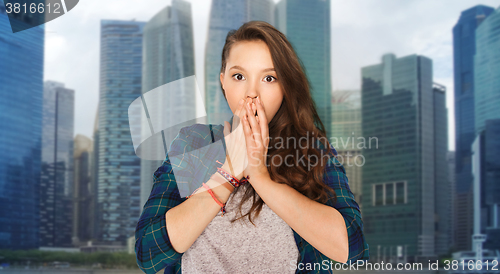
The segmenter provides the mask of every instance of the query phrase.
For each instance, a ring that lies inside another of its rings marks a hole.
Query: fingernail
[[[257,97],[257,101],[260,105],[261,104],[260,99],[261,98]]]

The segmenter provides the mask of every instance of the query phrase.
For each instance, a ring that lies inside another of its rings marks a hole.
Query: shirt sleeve
[[[182,128],[177,136],[172,143],[170,150],[162,164],[155,172],[153,176],[153,186],[149,197],[143,208],[142,213],[136,227],[135,234],[135,244],[136,260],[139,267],[144,273],[156,273],[167,266],[171,267],[178,263],[183,254],[175,251],[170,241],[166,226],[166,219],[165,215],[168,210],[180,204],[187,199],[185,197],[181,197],[177,185],[172,168],[172,164],[168,156],[168,154],[175,155],[180,155],[189,148],[188,143],[185,139],[187,128]],[[190,163],[187,152],[186,157],[182,162],[185,169],[189,169]]]
[[[359,206],[355,200],[354,196],[349,187],[345,169],[342,164],[338,160],[336,151],[332,146],[335,156],[331,155],[326,170],[326,178],[325,183],[335,191],[336,195],[336,201],[329,200],[328,204],[338,210],[344,219],[348,234],[349,248],[349,254],[347,263],[354,263],[358,260],[369,260],[369,248],[363,233],[363,223],[360,212]]]

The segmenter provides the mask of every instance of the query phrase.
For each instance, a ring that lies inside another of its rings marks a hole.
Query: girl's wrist
[[[211,180],[212,179],[217,182],[221,185],[223,186],[231,192],[233,192],[235,188],[234,187],[231,183],[227,181],[227,179],[223,177],[220,173],[216,172],[211,176]]]
[[[212,178],[205,184],[208,186],[209,186],[219,199],[222,203],[224,203],[228,200],[230,195],[233,191],[232,188],[230,191],[223,183],[222,186],[225,186],[220,188],[221,184]],[[206,189],[202,187],[203,190],[207,190]]]

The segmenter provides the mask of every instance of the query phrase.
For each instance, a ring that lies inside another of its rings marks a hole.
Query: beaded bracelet
[[[216,202],[216,203],[223,208],[221,208],[222,215],[223,217],[226,212],[225,205],[225,203],[220,202],[216,197],[214,193],[210,188],[209,186],[204,183],[203,184],[203,185],[208,191],[212,197]]]
[[[231,184],[223,177],[218,173],[215,173],[209,178],[217,182],[221,185],[222,185],[231,192],[233,192],[235,188],[232,184]]]
[[[223,217],[226,212],[225,205],[225,203],[220,202],[216,197],[214,192],[211,190],[209,186],[204,183],[203,182],[203,187],[205,187],[208,191],[209,193],[219,206],[223,207],[221,209],[222,215]],[[193,196],[201,187],[197,188],[192,194],[186,197],[186,199],[187,199]]]
[[[247,183],[248,183],[249,176],[248,175],[244,178],[240,180],[237,179],[233,176],[227,172],[223,169],[219,167],[217,168],[217,172],[223,176],[227,181],[232,184],[235,188]],[[218,163],[222,165],[223,165],[222,163],[217,160]]]
[[[235,185],[231,184],[225,177],[221,178],[215,173],[209,178],[217,182],[221,185],[223,186],[231,192],[235,189]],[[194,191],[193,192],[191,195],[185,197],[187,199],[193,196],[201,187],[200,187]],[[246,179],[240,181],[246,183]],[[219,175],[221,175],[220,172]],[[228,184],[230,185],[225,185]]]
[[[219,167],[217,169],[218,173],[222,175],[233,187],[234,188],[238,187],[244,184],[248,183],[249,176],[248,175],[244,178],[240,180],[237,179],[229,173],[227,172],[223,169]],[[221,209],[222,215],[223,217],[226,212],[225,206],[226,204],[219,201],[216,197],[213,191],[204,183],[203,182],[203,186],[207,189],[209,193],[216,202],[218,205],[222,207]],[[186,197],[186,199],[187,199],[193,196],[201,187],[197,188],[192,194]],[[220,161],[216,160],[219,164],[223,165]]]

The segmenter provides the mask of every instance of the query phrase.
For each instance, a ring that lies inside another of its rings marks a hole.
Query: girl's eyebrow
[[[232,67],[228,70],[237,69],[241,70],[244,71],[246,70],[240,66],[236,65]],[[275,70],[274,68],[266,68],[268,69],[263,69],[262,72],[272,71],[276,71]]]

